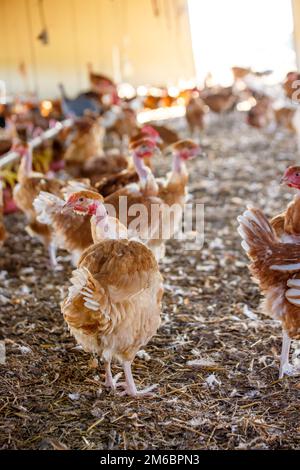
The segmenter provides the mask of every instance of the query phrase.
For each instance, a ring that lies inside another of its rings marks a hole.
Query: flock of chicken
[[[149,389],[137,391],[131,372],[131,364],[138,350],[148,342],[159,328],[163,285],[158,263],[164,256],[165,232],[170,238],[180,223],[185,199],[188,176],[186,161],[200,154],[200,146],[191,140],[181,140],[168,147],[167,151],[173,155],[172,170],[166,179],[158,179],[153,175],[151,158],[156,154],[160,154],[162,141],[157,131],[150,126],[144,126],[130,139],[127,157],[118,153],[104,154],[102,145],[103,129],[97,118],[86,117],[77,120],[65,156],[66,169],[76,176],[66,180],[35,172],[32,167],[32,148],[23,142],[18,150],[22,156],[18,169],[18,182],[14,189],[13,195],[18,208],[27,216],[27,232],[41,241],[49,252],[50,264],[53,269],[61,269],[56,260],[56,249],[60,248],[70,252],[75,267],[68,295],[60,307],[71,332],[86,351],[99,354],[105,364],[107,387],[115,388],[118,384],[111,372],[111,362],[114,358],[122,363],[125,375],[124,392],[134,396],[148,393]],[[135,207],[146,209],[136,224]],[[174,219],[169,219],[169,208],[176,204]],[[125,215],[120,203],[126,201]],[[124,214],[127,222],[122,223]],[[6,237],[3,230],[2,241]],[[158,209],[155,213],[153,207]]]
[[[137,352],[154,336],[160,324],[163,282],[158,263],[163,259],[166,240],[174,235],[180,225],[187,192],[188,175],[186,161],[202,154],[200,145],[191,139],[177,140],[171,135],[172,144],[155,128],[150,126],[138,127],[127,120],[121,122],[130,132],[122,130],[121,135],[130,136],[122,141],[123,153],[114,148],[105,152],[103,146],[105,131],[101,118],[87,116],[75,119],[74,125],[63,137],[67,144],[64,154],[64,175],[69,174],[68,178],[57,178],[54,173],[43,174],[32,170],[33,151],[30,144],[20,143],[16,147],[21,156],[16,185],[13,194],[17,206],[27,216],[27,232],[41,241],[49,253],[52,270],[61,269],[56,260],[56,248],[63,249],[70,253],[75,268],[67,296],[60,307],[70,331],[85,351],[100,355],[105,365],[106,386],[113,389],[123,387],[123,394],[135,396],[150,394],[155,385],[137,391],[131,371],[131,365]],[[288,362],[290,339],[300,339],[300,246],[298,242],[300,234],[300,201],[299,192],[283,214],[277,216],[269,222],[259,209],[249,208],[239,219],[239,232],[243,240],[242,245],[251,260],[250,270],[265,296],[264,308],[275,317],[281,319],[284,331],[280,375],[293,373],[294,369]],[[204,93],[200,96],[191,96],[187,107],[186,118],[192,133],[203,127],[204,103],[216,112],[228,112],[236,103],[236,98],[231,89],[224,89],[214,93]],[[166,152],[172,155],[172,169],[165,179],[156,178],[153,172],[152,157]],[[300,191],[300,167],[289,167],[282,181]],[[117,382],[121,375],[113,376],[110,365],[113,360],[119,361],[123,367],[126,382]],[[2,200],[0,196],[0,244],[4,242],[7,235],[4,227]],[[121,203],[126,200],[125,218]],[[136,206],[143,215],[137,219]],[[170,208],[175,209],[170,219]]]

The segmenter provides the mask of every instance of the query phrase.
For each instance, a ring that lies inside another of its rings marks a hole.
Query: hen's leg
[[[289,354],[291,342],[291,340],[285,331],[283,331],[282,346],[281,356],[280,363],[280,367],[279,378],[281,379],[285,374],[289,374],[289,372],[291,372],[292,367],[289,363]]]
[[[56,269],[58,265],[56,257],[56,247],[54,243],[52,242],[51,241],[48,247],[48,251],[50,263],[50,265],[52,269]]]
[[[289,363],[289,354],[290,350],[291,340],[288,335],[284,330],[283,332],[283,337],[282,348],[281,357],[280,372],[279,376],[280,380],[284,375],[294,376],[292,375],[299,375],[300,371],[299,367],[297,367]]]
[[[106,362],[105,365],[105,386],[114,390],[116,389],[118,380],[120,378],[121,374],[122,373],[118,373],[114,378],[111,371],[111,364],[110,362]]]
[[[126,384],[125,385],[125,390],[124,394],[127,394],[133,396],[144,396],[149,395],[152,390],[156,387],[157,387],[157,384],[148,387],[144,389],[138,391],[135,384],[132,374],[131,367],[131,362],[123,362],[123,367],[125,375]]]

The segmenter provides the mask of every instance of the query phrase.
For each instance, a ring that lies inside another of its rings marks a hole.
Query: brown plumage
[[[293,119],[295,114],[295,109],[286,107],[284,107],[274,110],[275,119],[278,126],[280,126],[289,130],[293,132],[296,132],[296,130],[293,123]]]
[[[178,141],[179,139],[178,133],[167,127],[162,125],[158,125],[152,124],[152,126],[158,133],[163,142],[162,146],[164,147],[172,144]]]
[[[285,211],[272,218],[271,222],[270,222],[278,238],[280,238],[282,242],[300,243],[300,170],[300,166],[291,166],[286,169],[282,178],[281,182],[296,189],[297,193]]]
[[[138,132],[138,126],[135,112],[129,108],[123,107],[121,114],[117,118],[113,126],[108,129],[108,132],[114,133],[118,136],[121,141],[124,136],[126,136],[130,138]]]
[[[132,169],[128,169],[124,170],[117,174],[111,174],[102,176],[101,178],[95,185],[96,188],[103,197],[106,197],[118,191],[124,187],[130,184],[138,182],[138,175],[133,167]]]
[[[62,190],[65,185],[65,182],[54,179],[48,179],[43,175],[30,171],[32,154],[28,149],[26,154],[22,159],[18,171],[18,184],[14,187],[13,194],[14,199],[19,209],[24,212],[27,218],[28,224],[26,228],[30,235],[38,238],[49,251],[50,257],[50,261],[53,268],[56,265],[55,252],[53,245],[51,245],[51,229],[46,225],[42,224],[37,221],[36,214],[33,204],[34,200],[42,190],[53,194],[62,197]]]
[[[189,101],[186,107],[186,118],[191,134],[193,134],[197,129],[201,132],[204,128],[204,117],[207,111],[207,107],[201,98],[197,97],[192,97]]]
[[[139,183],[135,184],[129,185],[112,194],[105,198],[105,203],[110,213],[114,213],[128,229],[131,237],[138,237],[146,243],[153,251],[158,261],[162,255],[160,247],[160,233],[162,226],[164,207],[163,201],[158,196],[159,187],[152,173],[150,168],[145,165],[144,158],[151,158],[156,148],[156,144],[149,137],[132,142],[130,146],[133,154],[133,159],[139,178]],[[139,223],[135,223],[138,216],[140,220]]]
[[[300,339],[300,245],[280,242],[268,221],[261,211],[250,207],[242,216],[238,218],[240,224],[239,228],[239,232],[243,240],[242,245],[251,261],[249,268],[250,272],[258,283],[265,298],[263,306],[266,313],[270,314],[274,317],[281,320],[283,328],[283,343],[280,372],[280,378],[286,373],[289,374],[293,372],[293,368],[288,364],[288,356],[291,339]]]
[[[212,111],[216,113],[224,113],[232,110],[237,102],[237,98],[234,94],[231,87],[227,88],[221,88],[215,91],[211,91],[207,92],[201,94],[201,98],[210,109]]]
[[[250,126],[257,128],[264,128],[271,124],[274,120],[274,112],[272,106],[272,99],[266,95],[256,99],[257,103],[248,111],[247,117],[247,121]]]
[[[117,360],[123,365],[126,382],[126,392],[131,395],[143,394],[150,389],[137,392],[131,372],[131,364],[136,354],[141,347],[145,346],[156,332],[160,324],[161,300],[163,293],[162,280],[156,261],[150,250],[140,242],[117,239],[113,240],[107,239],[93,245],[84,251],[79,261],[77,270],[73,272],[72,285],[69,290],[69,294],[62,305],[62,312],[71,332],[85,351],[98,354],[105,361],[106,375],[106,385],[115,389],[117,379],[113,379],[110,365],[112,360]],[[110,224],[109,218],[105,214],[101,201],[86,199],[79,193],[71,197],[68,202],[69,206],[89,212],[93,211],[96,226],[100,225],[104,229],[106,223]],[[106,233],[112,233],[109,228]]]
[[[103,148],[102,143],[104,136],[104,130],[101,126],[98,120],[86,116],[75,121],[73,131],[69,137],[68,145],[64,155],[65,165],[66,169],[72,177],[78,177],[82,176],[81,169],[85,162],[92,158],[103,155]]]
[[[70,210],[62,212],[65,205],[65,201],[64,196],[68,196],[77,191],[85,189],[90,191],[92,189],[89,185],[78,182],[72,182],[64,188],[59,196],[43,191],[41,191],[35,199],[33,206],[39,222],[43,222],[42,226],[46,226],[49,232],[49,237],[54,245],[69,252],[72,256],[73,265],[77,265],[78,260],[82,252],[93,243],[93,239],[91,229],[90,215],[79,215]]]
[[[173,237],[180,227],[182,219],[183,210],[187,195],[188,173],[185,162],[190,159],[200,154],[200,147],[193,141],[189,139],[185,139],[177,142],[169,148],[169,152],[173,157],[172,170],[165,181],[158,181],[158,186],[159,190],[157,196],[163,202],[162,206],[160,225],[160,229],[156,237],[149,241],[148,245],[156,255],[157,259],[161,259],[165,253],[165,242],[169,239]]]
[[[239,80],[244,78],[251,73],[251,68],[237,67],[237,66],[231,68],[235,82],[237,80]]]
[[[298,194],[288,206],[286,210],[282,213],[272,218],[270,222],[277,236],[283,241],[287,241],[296,243],[300,243],[300,197]]]
[[[173,166],[172,171],[164,182],[159,182],[159,191],[158,195],[167,205],[178,204],[183,206],[186,197],[188,178],[188,173],[185,162],[201,153],[200,146],[190,139],[178,140],[174,145],[170,146],[168,153],[172,155],[173,159]]]
[[[21,211],[25,213],[29,224],[26,228],[29,234],[38,238],[49,251],[50,263],[53,268],[57,267],[56,254],[56,247],[60,246],[71,251],[75,251],[74,244],[77,246],[80,253],[91,241],[91,235],[88,236],[89,230],[81,226],[81,233],[77,231],[78,226],[73,219],[73,214],[68,224],[65,220],[65,226],[73,237],[74,243],[73,243],[63,244],[61,234],[63,228],[60,228],[59,219],[61,206],[63,206],[64,192],[72,189],[72,182],[48,178],[41,174],[32,172],[32,153],[29,147],[23,147],[24,155],[21,160],[18,171],[18,183],[14,188],[13,194],[15,202]],[[49,212],[46,218],[46,204],[37,204],[35,200],[39,199],[40,194],[48,195],[51,201]],[[58,208],[55,219],[57,233],[54,238],[54,232],[51,226],[55,221],[50,217],[54,217],[53,204],[55,200]],[[87,181],[75,183],[87,186]],[[80,226],[84,223],[80,218]],[[87,222],[85,227],[90,227]],[[40,216],[43,211],[43,217]]]
[[[129,167],[129,161],[128,157],[117,152],[118,153],[108,153],[105,155],[98,157],[93,157],[83,164],[81,171],[81,176],[89,178],[93,185],[105,176],[110,177],[108,176],[116,175]]]
[[[0,141],[0,156],[8,152],[11,148],[13,143],[12,140],[4,138],[1,138]]]
[[[136,189],[136,191],[132,191],[131,187],[125,187],[105,198],[105,204],[108,209],[109,213],[114,214],[128,229],[131,236],[137,236],[148,243],[150,234],[150,228],[155,235],[161,224],[161,212],[158,212],[158,216],[154,218],[153,216],[152,207],[161,208],[163,203],[161,199],[154,195],[145,195],[142,190]],[[134,207],[142,206],[144,211],[141,215],[141,223],[137,226],[133,223],[139,215],[139,212],[132,211]],[[125,210],[124,210],[121,202],[123,197],[126,202]]]

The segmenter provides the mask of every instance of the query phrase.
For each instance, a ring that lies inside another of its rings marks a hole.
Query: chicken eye
[[[84,198],[82,197],[81,197],[77,200],[80,202],[84,202]]]

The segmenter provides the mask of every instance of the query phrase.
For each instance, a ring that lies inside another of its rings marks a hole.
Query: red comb
[[[149,125],[145,125],[144,127],[143,125],[142,132],[149,135],[150,136],[154,137],[158,137],[159,135],[159,134],[153,127]]]

